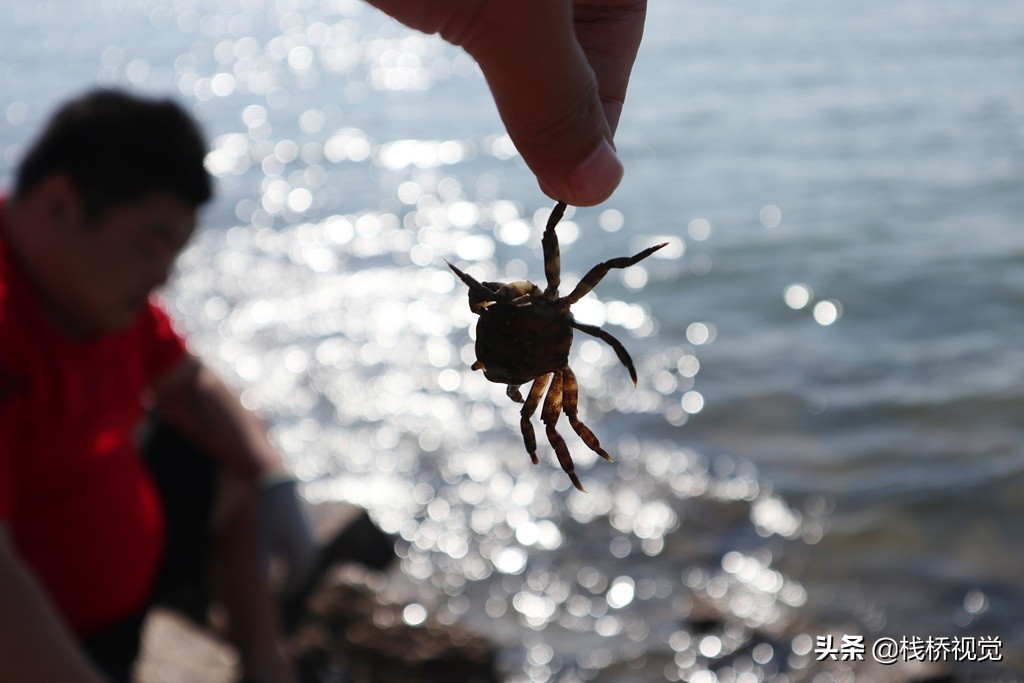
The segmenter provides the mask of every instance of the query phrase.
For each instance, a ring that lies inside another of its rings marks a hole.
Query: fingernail
[[[596,204],[609,197],[619,183],[624,173],[624,169],[613,148],[607,139],[603,139],[600,145],[582,162],[568,174],[567,181],[570,191],[574,194],[573,203],[584,206]]]

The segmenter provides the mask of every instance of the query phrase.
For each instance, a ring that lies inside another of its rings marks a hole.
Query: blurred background
[[[786,680],[813,663],[817,635],[999,637],[1004,661],[996,665],[961,662],[953,668],[962,680],[1018,680],[1024,664],[1024,186],[1024,2],[931,0],[654,2],[617,139],[628,175],[609,203],[575,211],[560,227],[564,280],[570,287],[592,264],[663,240],[671,245],[638,266],[613,273],[574,309],[579,320],[605,326],[631,350],[641,379],[635,390],[608,346],[578,337],[570,361],[581,383],[581,415],[617,459],[601,462],[562,423],[588,496],[573,491],[546,444],[532,467],[520,441],[517,406],[476,372],[466,291],[443,264],[449,258],[480,279],[543,279],[539,234],[550,207],[511,145],[474,63],[456,48],[404,29],[357,0],[7,0],[0,16],[0,186],[9,187],[22,151],[57,103],[96,84],[172,96],[192,110],[212,143],[208,163],[220,186],[165,298],[194,348],[263,412],[311,502],[346,500],[365,506],[384,529],[400,536],[401,567],[388,579],[407,602],[405,621],[458,623],[497,640],[507,681]]]

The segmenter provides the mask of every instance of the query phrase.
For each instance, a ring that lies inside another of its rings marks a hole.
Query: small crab
[[[550,381],[541,415],[548,440],[554,449],[560,464],[578,490],[585,491],[574,470],[574,464],[565,442],[556,429],[556,423],[563,410],[573,428],[586,445],[606,460],[612,460],[595,435],[578,417],[578,383],[568,364],[568,357],[575,329],[607,342],[627,369],[635,387],[637,374],[631,358],[623,345],[609,333],[596,326],[576,322],[569,307],[586,295],[614,268],[622,269],[636,264],[668,244],[664,243],[646,249],[633,256],[612,259],[595,265],[566,297],[559,297],[560,273],[559,247],[555,227],[565,212],[566,204],[560,202],[554,208],[546,225],[542,240],[547,287],[543,291],[530,281],[481,283],[450,263],[449,267],[469,288],[469,308],[479,316],[475,347],[477,359],[471,368],[482,371],[487,380],[508,385],[506,393],[512,400],[523,404],[520,423],[525,445],[533,463],[538,464],[536,437],[531,420]],[[532,381],[527,397],[523,398],[519,387]]]

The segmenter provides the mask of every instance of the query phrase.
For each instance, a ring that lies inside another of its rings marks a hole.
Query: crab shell
[[[479,318],[476,328],[475,350],[478,363],[489,381],[513,385],[524,384],[563,367],[568,363],[568,357],[573,338],[572,318],[567,306],[542,298],[540,289],[528,281],[519,281],[500,286],[499,295],[508,294],[514,295],[511,303],[495,302],[476,308]],[[519,297],[530,298],[527,302],[513,300]]]

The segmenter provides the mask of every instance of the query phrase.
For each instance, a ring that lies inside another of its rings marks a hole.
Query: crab
[[[636,385],[637,375],[632,359],[622,343],[600,327],[576,322],[569,308],[592,290],[613,269],[623,269],[638,263],[666,245],[658,244],[629,257],[616,258],[594,265],[567,296],[560,296],[560,254],[555,228],[567,208],[561,201],[554,208],[544,230],[542,244],[547,285],[543,291],[534,283],[523,280],[507,283],[478,281],[449,262],[449,268],[467,285],[470,310],[477,315],[474,370],[482,370],[486,380],[507,385],[506,394],[515,402],[522,403],[520,425],[526,449],[533,463],[538,464],[537,441],[531,419],[544,398],[541,418],[548,439],[562,467],[577,490],[586,492],[575,472],[574,464],[566,443],[555,427],[563,411],[574,430],[588,447],[604,459],[612,461],[594,433],[578,418],[578,382],[567,361],[575,330],[597,337],[610,345]],[[521,386],[532,381],[526,397],[521,394]]]

